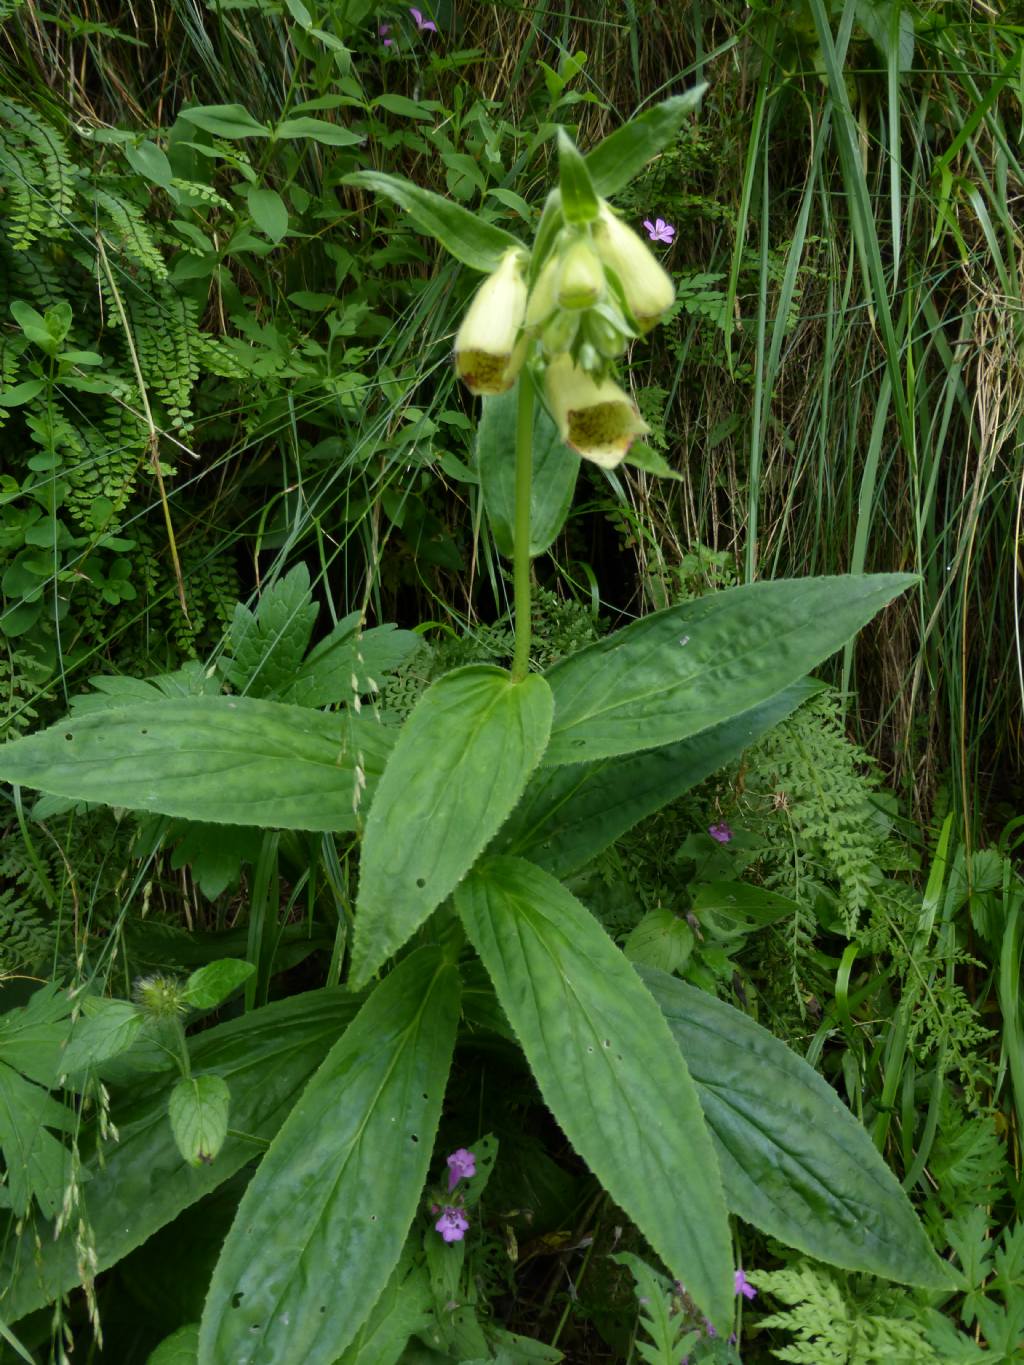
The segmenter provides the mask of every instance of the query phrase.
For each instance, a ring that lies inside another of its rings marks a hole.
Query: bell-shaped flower
[[[455,343],[456,372],[473,394],[496,395],[511,389],[525,358],[528,340],[522,330],[527,305],[527,288],[524,272],[525,257],[518,249],[511,249],[502,258],[497,268],[483,283],[474,297],[458,331]]]
[[[651,329],[674,301],[676,288],[670,276],[659,263],[642,239],[616,216],[606,203],[602,203],[598,220],[593,225],[593,240],[601,260],[617,277],[626,303],[642,334]]]
[[[609,379],[597,381],[575,365],[568,354],[555,357],[545,371],[545,394],[548,406],[563,441],[584,457],[605,468],[614,468],[623,460],[635,438],[650,431],[628,395]]]

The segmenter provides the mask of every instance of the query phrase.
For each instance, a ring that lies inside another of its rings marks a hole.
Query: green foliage
[[[807,1263],[797,1263],[783,1270],[750,1274],[750,1281],[762,1292],[781,1302],[786,1307],[759,1320],[758,1331],[773,1329],[790,1335],[782,1339],[790,1343],[770,1348],[773,1358],[810,1365],[878,1365],[884,1361],[899,1365],[929,1365],[942,1359],[930,1345],[923,1325],[916,1320],[914,1300],[871,1281],[858,1291],[855,1282],[844,1282],[831,1273]]]

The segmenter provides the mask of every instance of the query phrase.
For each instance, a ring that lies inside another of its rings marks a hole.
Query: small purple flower
[[[394,46],[393,40],[385,35],[390,34],[390,25],[382,23],[378,25],[378,35],[382,40],[384,47]]]
[[[734,1294],[741,1295],[747,1299],[752,1300],[756,1297],[757,1291],[747,1280],[743,1271],[741,1267],[734,1272]]]
[[[435,1225],[435,1230],[440,1233],[446,1244],[462,1240],[469,1227],[469,1223],[461,1209],[447,1205]]]
[[[732,841],[733,836],[733,832],[731,828],[725,821],[710,825],[708,829],[708,834],[717,842],[724,845]]]
[[[428,20],[424,20],[422,13],[418,8],[410,7],[409,11],[417,25],[418,30],[422,32],[437,32],[437,25],[432,21]]]
[[[643,225],[647,230],[650,240],[670,244],[675,236],[676,229],[658,216],[653,224],[650,220],[644,220]]]
[[[449,1168],[449,1194],[453,1191],[460,1180],[472,1178],[476,1174],[475,1157],[473,1153],[464,1148],[460,1148],[447,1157],[447,1164]]]

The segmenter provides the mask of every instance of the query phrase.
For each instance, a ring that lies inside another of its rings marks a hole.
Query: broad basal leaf
[[[366,982],[453,889],[512,810],[544,750],[550,728],[552,701],[546,681],[535,675],[515,684],[503,669],[473,665],[443,676],[427,690],[401,731],[382,778],[367,822],[363,844],[351,976],[353,986]]]
[[[512,557],[514,541],[516,415],[518,400],[518,382],[508,393],[484,399],[477,437],[477,462],[484,504],[497,547],[504,556]],[[580,465],[580,457],[562,443],[555,425],[544,406],[536,402],[533,433],[533,467],[531,493],[530,556],[536,556],[548,549],[562,529],[571,504]]]
[[[755,583],[709,595],[650,615],[556,664],[547,674],[555,699],[555,716],[545,764],[581,762],[668,745],[724,722],[772,697],[841,647],[886,604],[917,581],[910,575],[851,576]]]
[[[545,1100],[575,1148],[703,1310],[722,1329],[731,1318],[731,1257],[728,1221],[717,1164],[694,1086],[659,1010],[629,964],[585,908],[549,874],[519,858],[499,857],[484,860],[456,890],[456,905],[469,936],[492,977],[498,998],[520,1041]]]
[[[65,797],[210,822],[312,830],[354,829],[363,778],[371,791],[390,744],[390,734],[371,719],[345,713],[328,715],[298,707],[243,697],[196,697],[115,706],[72,717],[51,728],[0,746],[0,778]]]
[[[519,804],[496,838],[493,851],[523,855],[559,877],[579,869],[628,830],[733,760],[823,686],[812,680],[800,680],[759,706],[686,740],[638,754],[588,763],[539,768],[532,778]]]
[[[475,270],[490,273],[494,271],[507,251],[523,245],[514,236],[451,200],[427,190],[401,178],[374,171],[361,171],[342,177],[342,183],[389,197],[408,213],[410,218],[420,230],[436,238],[449,253]]]
[[[141,1099],[114,1105],[111,1117],[118,1127],[119,1141],[104,1143],[103,1159],[89,1154],[84,1161],[83,1212],[95,1242],[97,1271],[108,1268],[256,1157],[292,1107],[298,1093],[357,1010],[358,998],[337,989],[308,992],[270,1005],[203,1032],[189,1043],[193,1070],[218,1074],[229,1084],[233,1096],[232,1126],[242,1136],[228,1137],[214,1164],[193,1169],[181,1159],[168,1120],[168,1100],[177,1072]],[[0,1227],[0,1285],[4,1286],[3,1315],[11,1322],[60,1297],[78,1283],[75,1219],[56,1241],[51,1227],[26,1229],[23,1239],[16,1237],[13,1223]],[[55,1188],[58,1207],[64,1184],[63,1168]],[[93,1134],[82,1133],[80,1140],[84,1153]]]
[[[790,1049],[743,1013],[678,979],[647,967],[638,971],[659,1004],[694,1079],[719,1158],[727,1200],[733,1212],[789,1246],[845,1269],[865,1271],[902,1282],[930,1287],[951,1287],[952,1281],[934,1251],[903,1190],[862,1127],[823,1078]]]
[[[333,1365],[370,1313],[398,1261],[424,1186],[453,1048],[459,1009],[458,972],[434,949],[423,948],[409,956],[374,990],[345,1034],[332,1049],[270,1147],[244,1196],[213,1276],[201,1327],[198,1365]]]

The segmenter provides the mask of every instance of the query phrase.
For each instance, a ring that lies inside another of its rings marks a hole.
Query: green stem
[[[513,578],[515,615],[515,648],[511,675],[513,683],[522,681],[528,675],[531,637],[531,577],[530,554],[531,491],[533,448],[534,391],[532,379],[525,367],[519,377],[516,434],[516,468]]]

